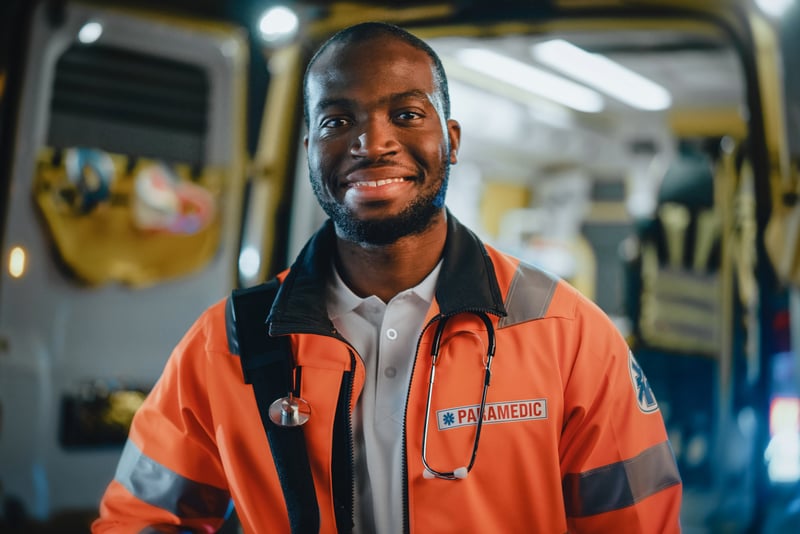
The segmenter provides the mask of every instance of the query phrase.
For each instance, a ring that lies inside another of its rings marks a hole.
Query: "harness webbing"
[[[231,294],[241,363],[245,382],[252,385],[263,424],[268,440],[288,511],[292,534],[318,533],[320,526],[319,508],[316,497],[302,426],[282,427],[275,424],[269,417],[269,405],[277,399],[286,396],[292,386],[291,376],[293,364],[288,336],[270,337],[267,331],[266,320],[280,283],[275,279],[252,288],[236,290]]]

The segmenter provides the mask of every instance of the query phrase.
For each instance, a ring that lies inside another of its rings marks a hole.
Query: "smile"
[[[406,181],[406,178],[390,178],[388,179],[384,179],[373,181],[361,181],[351,182],[347,184],[348,187],[359,188],[367,188],[365,187],[374,188],[379,187],[387,185],[394,183],[400,183]]]

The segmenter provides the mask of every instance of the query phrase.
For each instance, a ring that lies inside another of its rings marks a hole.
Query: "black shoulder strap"
[[[269,337],[266,321],[280,283],[274,279],[269,282],[252,288],[235,290],[231,296],[236,334],[245,383],[252,385],[283,492],[293,534],[318,533],[320,525],[319,512],[302,426],[282,427],[272,422],[268,412],[272,402],[290,392],[293,361],[288,337]]]

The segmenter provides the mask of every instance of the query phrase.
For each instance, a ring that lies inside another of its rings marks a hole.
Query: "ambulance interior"
[[[800,478],[800,461],[791,444],[775,445],[766,459],[761,446],[765,416],[754,410],[750,390],[760,379],[757,312],[755,183],[748,152],[748,121],[754,100],[753,69],[724,28],[705,20],[647,16],[539,22],[492,20],[447,27],[434,22],[408,25],[440,54],[449,78],[453,117],[462,124],[460,160],[451,170],[447,199],[449,210],[487,242],[568,280],[609,314],[630,343],[656,392],[686,489],[684,520],[686,530],[743,532],[757,515],[760,462],[772,462],[770,484],[793,486]],[[4,271],[0,295],[0,398],[5,412],[0,437],[0,495],[28,517],[43,522],[65,510],[82,510],[91,516],[114,470],[131,415],[157,378],[169,352],[200,311],[236,286],[252,286],[287,265],[324,218],[309,185],[300,126],[289,139],[269,121],[288,105],[268,99],[281,82],[283,48],[254,39],[244,44],[236,30],[217,32],[209,43],[194,41],[192,25],[167,32],[170,22],[108,11],[103,39],[142,58],[162,54],[164,73],[182,64],[205,69],[207,118],[196,120],[199,135],[179,143],[144,141],[129,151],[108,137],[84,137],[82,123],[58,112],[58,77],[29,74],[21,108],[32,124],[20,123],[20,135],[33,141],[16,148],[4,247],[23,246],[31,262],[23,276]],[[42,14],[30,54],[54,65],[97,11],[70,7],[63,25],[47,38]],[[159,186],[167,181],[190,192],[201,215],[205,205],[213,207],[200,226],[172,227],[141,205],[162,207]],[[247,44],[252,48],[251,64],[269,71],[264,116],[246,116],[246,124],[264,125],[257,140],[245,139],[245,107],[240,100]],[[118,174],[101,195],[90,199],[65,182],[74,158],[89,158],[91,169]],[[284,149],[292,154],[280,186],[262,160]],[[775,532],[798,518],[776,504],[776,512],[757,519]],[[174,90],[184,92],[187,78],[199,79],[190,68]],[[68,151],[77,145],[107,154]],[[135,132],[116,139],[138,139]]]

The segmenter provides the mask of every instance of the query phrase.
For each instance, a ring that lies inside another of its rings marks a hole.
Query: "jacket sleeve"
[[[100,517],[92,525],[92,532],[177,532],[186,529],[195,532],[215,532],[222,524],[229,508],[230,498],[215,440],[212,418],[205,386],[208,370],[208,360],[206,325],[211,316],[207,311],[190,329],[172,353],[159,380],[134,417],[128,439],[121,456],[114,478],[109,485],[100,503]]]
[[[667,533],[680,532],[681,481],[656,399],[641,368],[620,333],[602,311],[593,304],[579,297],[575,319],[576,335],[564,388],[564,418],[560,449],[563,488],[569,531],[579,533],[623,532],[630,533]]]

